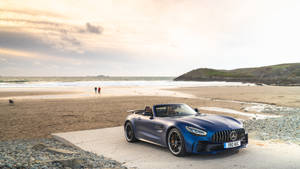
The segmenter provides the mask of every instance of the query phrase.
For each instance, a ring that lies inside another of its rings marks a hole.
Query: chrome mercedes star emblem
[[[233,141],[237,140],[237,135],[236,131],[232,131],[230,134],[230,139]]]

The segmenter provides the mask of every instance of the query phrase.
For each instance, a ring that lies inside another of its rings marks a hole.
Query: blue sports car
[[[245,148],[248,143],[248,135],[245,131],[241,122],[231,117],[216,115],[200,114],[197,109],[193,109],[185,104],[159,104],[152,107],[146,106],[144,110],[132,110],[130,115],[126,119],[124,125],[125,137],[128,142],[133,142],[140,140],[167,147],[174,156],[183,156],[189,153],[215,153],[228,150],[237,150],[241,148]]]

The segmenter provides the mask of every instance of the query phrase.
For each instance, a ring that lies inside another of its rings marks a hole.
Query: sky
[[[300,1],[296,0],[78,0],[74,1],[68,0],[55,1],[51,0],[0,0],[0,76],[88,76],[99,75],[122,76],[178,76],[193,69],[200,68],[230,69],[261,66],[285,63],[300,62],[300,21]]]

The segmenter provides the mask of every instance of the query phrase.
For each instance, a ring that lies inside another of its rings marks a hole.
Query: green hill
[[[300,63],[293,63],[289,64],[284,64],[268,66],[252,68],[245,68],[230,70],[221,70],[205,68],[196,69],[182,75],[174,79],[176,81],[225,81],[238,82],[261,83],[271,85],[300,85]]]

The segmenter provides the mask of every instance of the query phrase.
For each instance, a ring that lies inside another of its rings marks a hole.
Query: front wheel
[[[168,133],[168,137],[167,144],[168,142],[168,147],[171,153],[176,156],[184,156],[186,155],[186,151],[185,146],[184,139],[182,135],[178,129],[174,128]]]
[[[135,136],[132,124],[129,122],[127,122],[124,127],[125,135],[125,137],[127,141],[133,143],[131,142],[136,142],[137,140]]]

